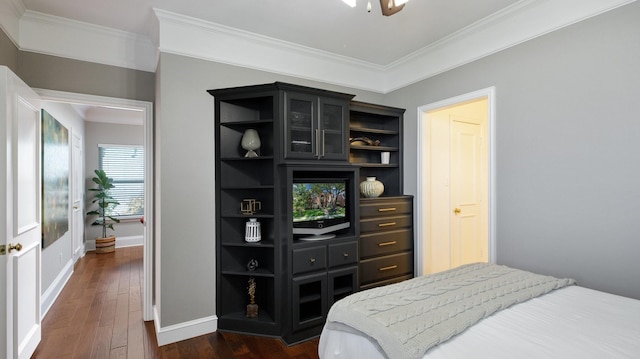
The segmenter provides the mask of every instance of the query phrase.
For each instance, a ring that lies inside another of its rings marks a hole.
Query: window
[[[111,190],[111,194],[120,204],[113,208],[109,209],[108,214],[115,217],[142,216],[144,213],[144,148],[141,146],[117,145],[109,145],[99,144],[99,165],[100,169],[104,170],[107,176],[113,179],[113,183],[115,187]]]

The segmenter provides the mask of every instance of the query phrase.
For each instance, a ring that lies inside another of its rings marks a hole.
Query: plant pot
[[[105,238],[103,238],[97,237],[95,241],[96,249],[96,253],[110,253],[115,251],[115,247],[116,239],[115,235]]]

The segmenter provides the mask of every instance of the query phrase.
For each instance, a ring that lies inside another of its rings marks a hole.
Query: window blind
[[[100,169],[104,170],[107,176],[113,179],[113,183],[115,187],[111,190],[111,195],[121,204],[109,209],[108,214],[115,217],[140,216],[144,214],[144,146],[115,145],[109,145],[99,144],[99,163]]]

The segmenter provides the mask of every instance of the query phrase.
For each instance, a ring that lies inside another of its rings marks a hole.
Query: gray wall
[[[3,31],[0,31],[0,65],[5,65],[15,73],[19,72],[18,71],[18,50],[15,45]]]
[[[93,63],[34,53],[21,51],[18,55],[18,70],[17,75],[32,88],[39,88],[110,97],[154,102],[155,74],[151,72],[146,72]]]
[[[159,245],[161,267],[155,271],[160,274],[162,291],[160,300],[162,327],[214,315],[215,298],[214,181],[214,100],[205,90],[211,89],[282,81],[350,93],[358,95],[358,99],[370,102],[381,102],[381,95],[248,69],[163,53],[160,57],[160,65],[157,71],[158,99],[156,113],[156,168],[160,190],[155,203],[161,209],[156,214],[161,237]]]
[[[497,216],[497,259],[499,263],[543,273],[576,278],[580,285],[640,299],[640,149],[640,20],[640,2],[636,2],[394,92],[385,98],[385,102],[405,108],[406,159],[405,189],[415,195],[417,187],[416,179],[417,107],[491,86],[496,86]]]
[[[65,266],[73,265],[72,260],[73,252],[71,230],[72,226],[71,217],[71,208],[69,209],[69,229],[64,235],[42,251],[42,277],[41,288],[43,294],[52,285],[56,277],[63,271]],[[71,168],[72,138],[72,131],[79,133],[83,133],[84,129],[84,124],[82,119],[68,104],[64,104],[51,102],[44,102],[42,107],[68,130],[69,146],[69,168]],[[72,206],[72,178],[70,175],[69,180],[69,206]]]
[[[142,125],[132,125],[101,123],[86,121],[85,126],[85,136],[84,140],[85,144],[85,188],[95,188],[95,183],[91,180],[95,175],[94,170],[98,168],[98,144],[144,145],[144,130]],[[118,237],[137,236],[143,236],[144,229],[138,220],[123,221],[114,225],[115,231],[107,230],[109,234],[114,234]],[[95,216],[88,217],[85,226],[85,240],[91,240],[102,236],[101,226],[92,226]],[[93,200],[91,193],[87,192],[86,211],[97,208],[97,205],[92,205],[91,201]]]

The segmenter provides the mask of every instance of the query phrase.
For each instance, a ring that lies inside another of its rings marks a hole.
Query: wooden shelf
[[[394,135],[398,135],[399,133],[398,131],[392,130],[379,129],[375,128],[354,127],[350,127],[350,131],[354,132],[367,133],[375,134]]]
[[[353,145],[350,146],[351,150],[374,151],[381,151],[396,152],[400,149],[398,147],[380,146],[357,145],[356,145],[351,144]]]
[[[258,268],[254,271],[249,271],[245,269],[244,270],[240,269],[222,269],[221,272],[224,275],[232,275],[250,277],[265,277],[274,278],[274,273],[265,269]]]

